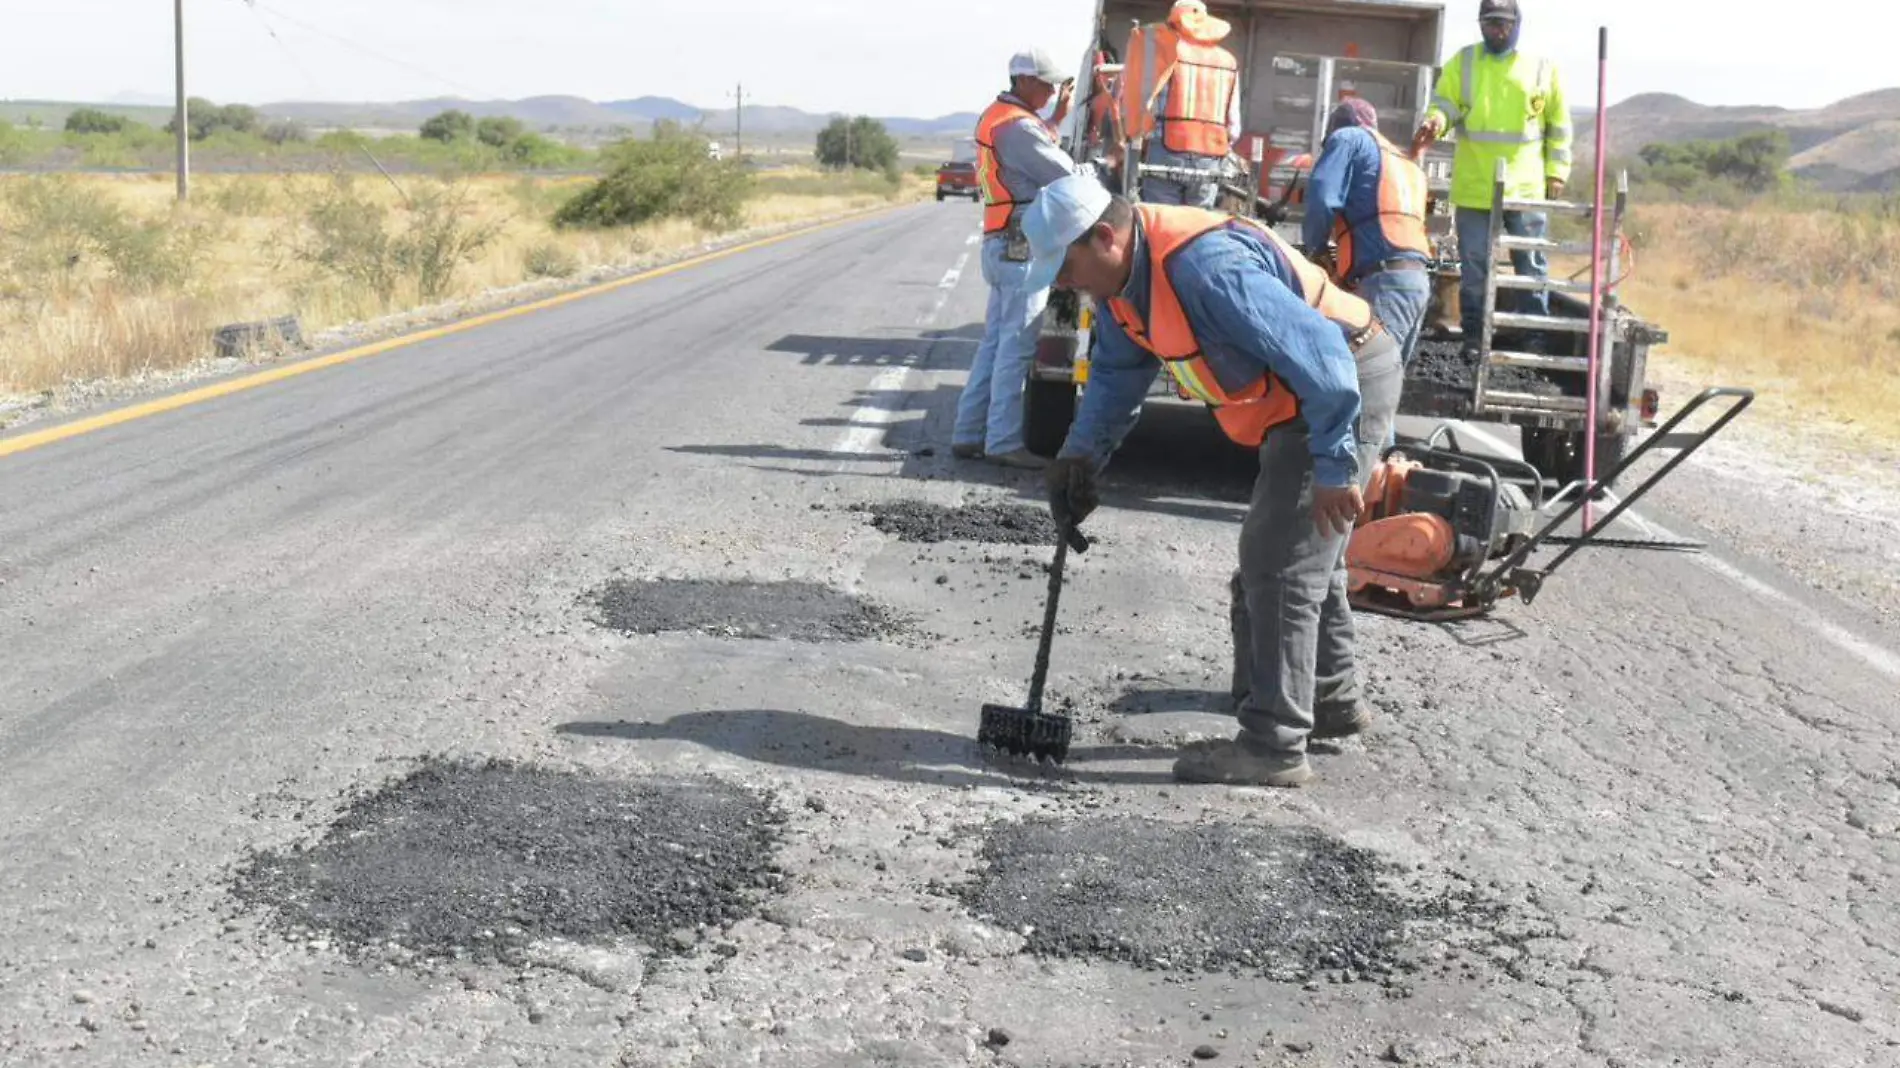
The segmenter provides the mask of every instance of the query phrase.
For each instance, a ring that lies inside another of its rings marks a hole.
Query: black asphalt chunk
[[[1321,973],[1381,977],[1405,966],[1400,955],[1416,925],[1459,917],[1461,922],[1478,919],[1469,904],[1440,897],[1413,901],[1385,885],[1386,868],[1374,854],[1308,829],[1183,824],[1133,818],[1033,819],[994,830],[983,849],[984,871],[959,894],[980,919],[1026,935],[1026,950],[1044,956],[1116,960],[1155,970],[1250,973],[1285,981],[1301,981]]]
[[[901,500],[859,505],[852,510],[870,513],[872,527],[908,542],[932,544],[953,541],[1019,545],[1054,546],[1057,531],[1047,509],[1021,505],[973,504],[952,508],[921,501]]]
[[[844,642],[873,640],[904,632],[904,620],[881,606],[819,584],[799,582],[768,583],[700,580],[616,580],[591,596],[602,625],[628,633],[645,635],[669,632],[699,632],[718,636],[753,639],[788,639],[807,642]]]
[[[1475,387],[1477,362],[1464,356],[1460,341],[1419,341],[1413,362],[1407,370],[1407,378],[1425,380],[1468,391]],[[1511,367],[1493,367],[1488,380],[1489,386],[1495,389],[1544,395],[1560,395],[1563,391],[1557,383],[1533,370]]]
[[[248,857],[231,882],[234,896],[246,906],[269,909],[274,923],[292,933],[321,934],[354,951],[386,949],[391,942],[424,958],[516,961],[523,946],[549,937],[588,942],[630,939],[662,953],[671,950],[668,932],[727,924],[752,915],[778,880],[773,859],[782,821],[767,799],[710,778],[626,782],[499,762],[476,764],[432,760],[398,780],[355,797],[317,843]]]

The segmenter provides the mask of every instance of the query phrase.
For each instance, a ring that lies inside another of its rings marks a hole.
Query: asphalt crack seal
[[[852,510],[869,513],[871,526],[906,542],[933,544],[954,541],[1033,546],[1054,546],[1057,530],[1047,510],[1023,505],[971,504],[953,508],[912,499],[857,505]]]
[[[232,894],[245,906],[268,909],[274,925],[296,937],[319,933],[356,952],[399,948],[422,958],[519,962],[524,948],[548,938],[597,943],[631,941],[658,953],[668,952],[671,932],[723,926],[753,915],[781,879],[774,861],[783,821],[768,799],[714,779],[623,781],[501,762],[468,763],[430,760],[398,780],[354,797],[317,843],[250,855],[232,878]]]
[[[614,580],[592,596],[600,624],[626,633],[645,635],[672,632],[694,632],[749,639],[787,639],[806,642],[845,642],[873,640],[902,633],[906,622],[888,609],[823,585],[800,582],[765,583],[733,581],[657,580]]]
[[[1311,829],[1178,823],[1134,818],[1032,819],[993,831],[983,849],[983,873],[956,892],[980,919],[1025,934],[1027,951],[1043,956],[1116,960],[1155,971],[1246,972],[1295,983],[1323,973],[1352,980],[1378,981],[1419,967],[1403,950],[1425,924],[1480,929],[1493,919],[1484,906],[1445,893],[1406,895],[1387,884],[1387,868],[1376,855]]]

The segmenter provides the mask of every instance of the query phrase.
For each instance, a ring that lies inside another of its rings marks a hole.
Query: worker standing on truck
[[[1460,50],[1444,67],[1416,141],[1421,147],[1442,136],[1449,127],[1457,132],[1452,191],[1457,239],[1461,254],[1461,316],[1467,353],[1476,350],[1483,326],[1483,296],[1490,264],[1489,221],[1497,161],[1506,160],[1506,197],[1513,199],[1561,198],[1572,164],[1572,124],[1556,65],[1549,59],[1527,55],[1517,48],[1523,22],[1517,0],[1482,0],[1479,17],[1483,41]],[[1513,236],[1540,238],[1547,236],[1547,216],[1543,212],[1505,211],[1504,228]],[[1548,277],[1547,258],[1539,250],[1512,250],[1513,267],[1519,275]],[[1549,315],[1548,291],[1517,292],[1512,306],[1523,313]]]
[[[1090,381],[1069,436],[1045,476],[1055,519],[1080,524],[1098,504],[1097,475],[1127,431],[1153,378],[1164,365],[1181,389],[1209,404],[1230,439],[1259,451],[1260,472],[1240,534],[1239,566],[1231,585],[1240,728],[1236,739],[1186,751],[1174,766],[1175,777],[1187,781],[1297,787],[1313,779],[1305,754],[1307,739],[1344,737],[1365,730],[1373,717],[1360,698],[1344,560],[1347,539],[1363,508],[1362,485],[1396,415],[1403,374],[1396,344],[1362,299],[1345,292],[1269,228],[1245,218],[1184,206],[1133,205],[1079,174],[1049,186],[1024,218],[1034,257],[1030,280],[1085,291],[1105,308],[1095,320]]]
[[[1309,255],[1319,260],[1331,241],[1332,276],[1369,303],[1374,312],[1399,343],[1402,363],[1410,366],[1432,290],[1427,266],[1432,254],[1425,222],[1429,189],[1424,170],[1390,143],[1378,130],[1376,109],[1367,101],[1356,97],[1341,102],[1330,116],[1322,151],[1309,181],[1302,240]]]
[[[1173,67],[1154,102],[1155,134],[1147,140],[1143,162],[1206,174],[1204,181],[1184,181],[1160,177],[1144,178],[1140,183],[1141,197],[1145,202],[1213,208],[1219,196],[1218,173],[1242,131],[1239,63],[1231,52],[1219,44],[1232,32],[1229,22],[1210,16],[1202,0],[1179,0],[1172,7],[1167,25],[1176,35]]]
[[[987,458],[1009,467],[1040,468],[1045,462],[1026,448],[1023,396],[1048,295],[1047,283],[1032,287],[1027,281],[1029,250],[1020,228],[1021,215],[1044,186],[1073,172],[1073,163],[1057,144],[1052,126],[1038,114],[1056,99],[1055,126],[1066,117],[1073,80],[1045,50],[1038,48],[1016,54],[1010,62],[1011,89],[998,97],[982,115],[976,129],[977,169],[985,204],[981,253],[981,272],[990,289],[984,335],[959,402],[952,438],[952,454],[961,459]]]

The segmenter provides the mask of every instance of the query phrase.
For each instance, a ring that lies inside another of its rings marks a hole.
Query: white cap
[[[1112,203],[1112,195],[1093,174],[1071,174],[1052,183],[1040,190],[1021,218],[1021,228],[1030,245],[1031,259],[1025,285],[1031,291],[1049,288],[1054,282],[1066,258],[1069,246],[1089,231],[1102,217]]]
[[[1071,80],[1072,76],[1053,57],[1047,50],[1037,47],[1016,54],[1010,59],[1009,72],[1011,77],[1023,76],[1032,77],[1057,87]]]

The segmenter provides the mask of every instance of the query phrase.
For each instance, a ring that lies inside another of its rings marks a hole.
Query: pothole
[[[1057,531],[1047,510],[1024,505],[970,504],[952,508],[924,501],[900,500],[858,505],[853,509],[870,514],[870,526],[907,542],[931,544],[952,541],[1021,545],[1054,545]]]
[[[1420,966],[1404,949],[1423,929],[1484,922],[1484,909],[1473,901],[1443,892],[1404,894],[1386,880],[1387,870],[1376,855],[1310,829],[1189,824],[1135,818],[1030,820],[996,829],[983,849],[984,872],[958,894],[982,920],[1025,934],[1027,951],[1045,956],[1115,960],[1148,969],[1193,972],[1238,971],[1296,983],[1325,973],[1335,981],[1386,981]]]
[[[430,760],[401,779],[354,798],[317,843],[251,855],[233,877],[232,892],[242,904],[270,910],[273,924],[295,936],[328,938],[353,951],[400,949],[423,958],[517,961],[523,948],[542,940],[637,943],[661,952],[681,943],[679,933],[724,926],[751,915],[779,879],[772,859],[780,838],[780,819],[766,799],[715,779],[620,781],[502,762],[462,763]]]
[[[802,582],[763,583],[743,581],[669,580],[614,580],[592,596],[601,624],[626,633],[646,635],[673,632],[694,632],[745,639],[785,639],[807,642],[845,642],[873,640],[905,632],[907,624],[900,616],[879,605],[822,585]]]

